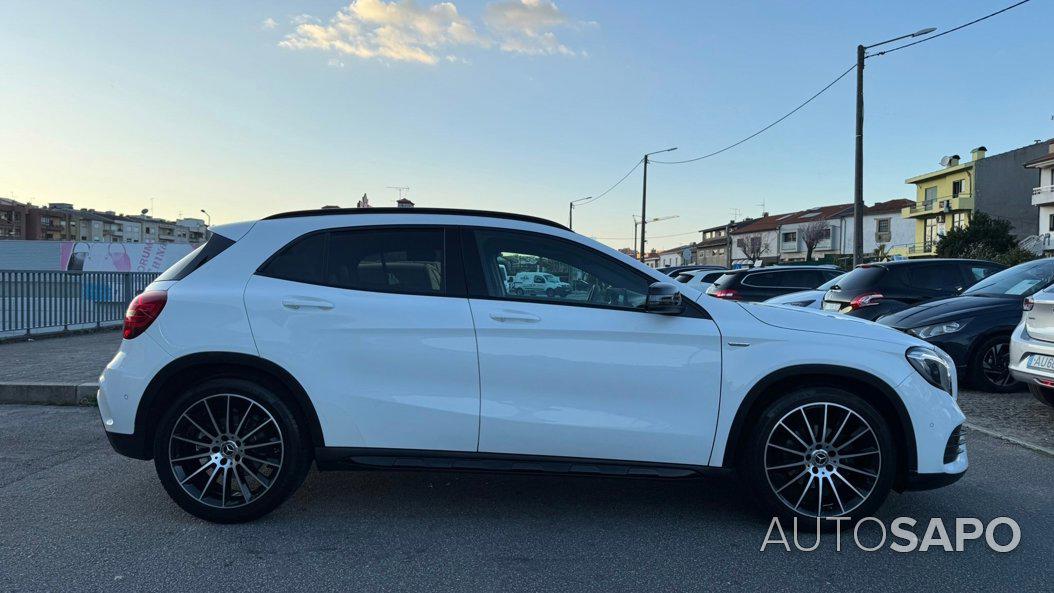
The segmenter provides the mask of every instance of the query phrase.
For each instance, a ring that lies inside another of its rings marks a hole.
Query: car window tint
[[[781,286],[785,287],[802,288],[812,288],[820,284],[819,277],[817,273],[811,270],[794,270],[781,273],[782,279]]]
[[[322,283],[322,276],[323,256],[326,238],[326,233],[316,233],[302,238],[287,246],[265,265],[261,271],[263,275],[291,281],[311,283]]]
[[[908,286],[930,291],[949,292],[963,285],[963,280],[956,265],[940,264],[912,266],[903,277]]]
[[[780,272],[763,272],[747,274],[741,282],[744,285],[754,287],[764,287],[769,288],[781,286],[782,277]]]
[[[332,232],[328,241],[326,271],[326,284],[349,289],[415,293],[441,293],[445,287],[444,268],[443,229],[372,229],[337,231]]]
[[[867,265],[855,268],[844,276],[837,284],[841,289],[851,291],[874,288],[883,278],[887,272],[884,267]]]
[[[967,278],[971,283],[975,283],[1001,271],[1001,268],[982,264],[970,264],[965,266]]]
[[[488,295],[497,298],[526,299],[568,304],[589,304],[637,309],[643,307],[650,281],[626,266],[592,249],[557,239],[523,232],[481,229],[473,231],[480,256]],[[517,273],[509,284],[502,283],[495,271],[501,265]],[[553,275],[548,282],[541,273]],[[524,270],[535,274],[523,274]],[[536,277],[540,283],[533,282]]]

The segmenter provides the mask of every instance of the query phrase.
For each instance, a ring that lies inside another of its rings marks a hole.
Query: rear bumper
[[[1010,371],[1014,378],[1029,385],[1044,384],[1050,381],[1054,381],[1054,372],[1044,370],[1027,368],[1027,361],[1032,354],[1037,354],[1049,356],[1054,356],[1054,343],[1038,340],[1028,335],[1022,322],[1015,329],[1011,336],[1010,345]]]

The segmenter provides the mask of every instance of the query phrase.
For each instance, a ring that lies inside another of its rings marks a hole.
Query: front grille
[[[962,425],[959,425],[952,431],[945,448],[943,459],[943,464],[953,463],[957,458],[965,449],[965,443],[962,434]]]

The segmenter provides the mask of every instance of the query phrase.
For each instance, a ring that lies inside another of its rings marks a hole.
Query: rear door
[[[411,226],[334,229],[298,238],[261,267],[246,286],[245,302],[259,354],[289,371],[302,384],[317,411],[328,446],[475,451],[478,437],[479,381],[475,338],[455,233],[440,227]]]
[[[960,265],[956,262],[932,262],[908,266],[901,269],[895,270],[905,289],[896,288],[901,292],[886,296],[909,304],[953,296],[957,295],[967,287],[967,282]]]

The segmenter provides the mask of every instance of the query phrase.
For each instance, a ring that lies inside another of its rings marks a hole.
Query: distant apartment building
[[[829,254],[840,254],[843,231],[840,217],[847,213],[852,214],[853,204],[835,205],[811,208],[780,219],[778,249],[780,261],[795,262],[820,259]],[[811,259],[809,251],[810,243],[812,247]]]
[[[863,219],[863,252],[865,257],[875,254],[879,249],[887,255],[898,246],[905,247],[914,243],[915,231],[915,222],[901,216],[901,211],[915,202],[907,199],[893,199],[865,207]],[[841,229],[841,243],[838,250],[841,254],[851,255],[853,251],[854,234],[853,213],[851,208],[839,218],[838,223]]]
[[[779,229],[782,221],[791,217],[796,213],[779,214],[771,215],[766,212],[760,218],[748,221],[740,226],[730,233],[732,237],[732,265],[765,265],[777,263],[779,257]]]
[[[744,223],[730,223],[726,225],[712,227],[700,230],[701,240],[696,245],[696,253],[695,262],[702,265],[713,265],[726,266],[730,264],[728,249],[729,237],[728,232],[737,228]]]
[[[0,240],[7,239],[12,240],[25,239],[25,233],[26,217],[28,210],[26,205],[11,199],[4,198],[0,198]]]
[[[1049,254],[1054,251],[1054,141],[1047,141],[1047,153],[1025,163],[1023,167],[1038,171],[1039,177],[1037,184],[1033,189],[1031,202],[1034,207],[1038,207],[1038,239],[1044,253]]]
[[[934,255],[939,238],[953,229],[968,226],[974,212],[981,212],[1010,221],[1014,233],[1020,238],[1036,235],[1039,231],[1032,195],[1034,188],[1039,187],[1039,170],[1024,165],[1047,154],[1048,144],[1037,143],[988,157],[984,145],[971,151],[971,161],[963,162],[958,154],[941,158],[941,169],[908,178],[905,182],[916,186],[916,203],[902,210],[902,217],[913,219],[915,223],[915,238],[912,245],[893,251],[911,257],[925,257]]]

